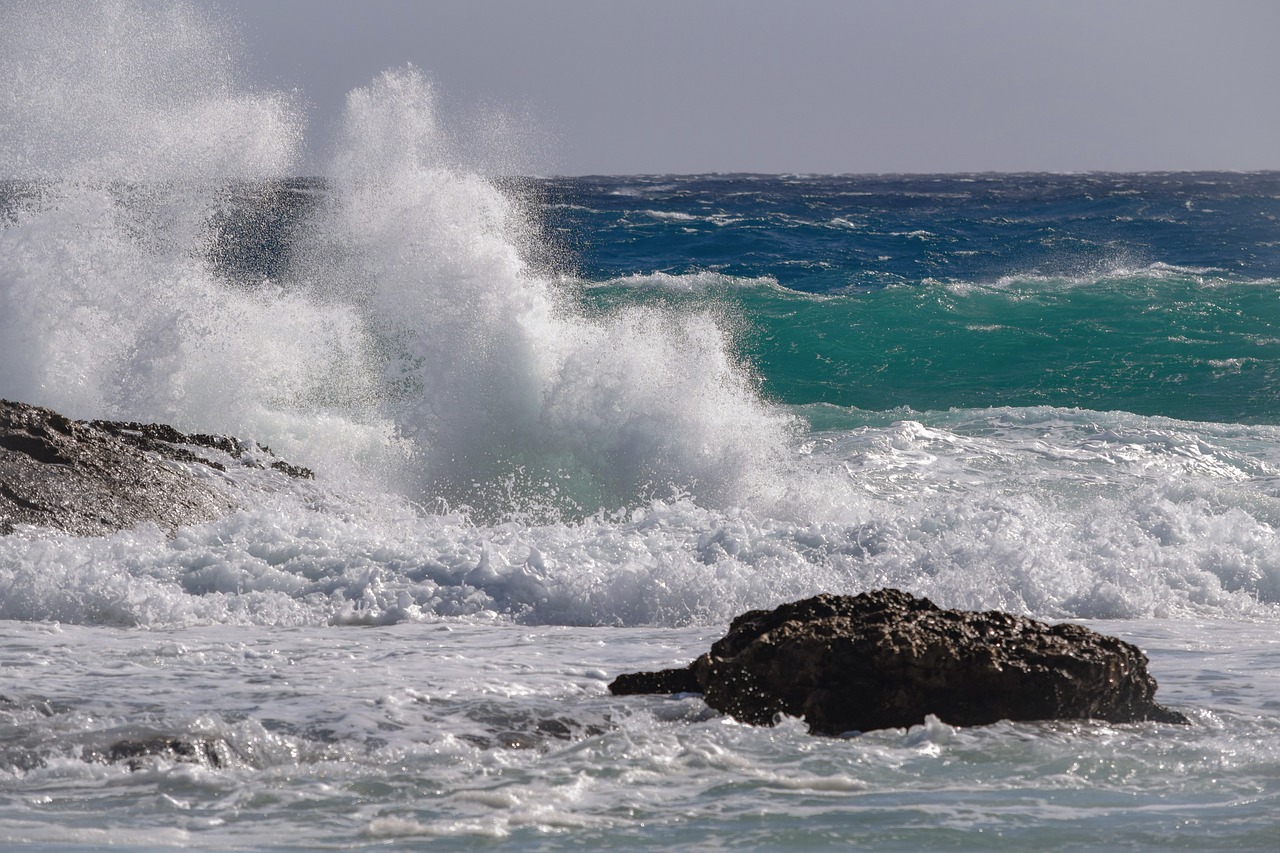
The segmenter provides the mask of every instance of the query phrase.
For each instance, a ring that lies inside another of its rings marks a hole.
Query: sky
[[[309,105],[312,143],[318,151],[338,120],[346,93],[387,69],[412,63],[434,81],[446,102],[448,120],[467,127],[502,124],[514,167],[541,175],[735,172],[792,173],[1280,169],[1280,3],[1275,0],[799,0],[433,0],[221,0],[220,5],[242,28],[248,73],[255,86],[299,90]]]

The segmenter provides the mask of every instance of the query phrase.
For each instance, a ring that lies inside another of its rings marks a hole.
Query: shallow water
[[[375,846],[397,838],[412,846],[470,850],[498,841],[521,848],[719,846],[797,848],[855,843],[871,848],[1269,849],[1279,837],[1269,819],[1280,797],[1276,683],[1280,645],[1269,625],[1254,622],[1141,620],[1092,624],[1146,648],[1164,700],[1191,716],[1191,726],[1026,723],[955,729],[939,722],[836,740],[810,737],[798,721],[754,729],[713,714],[695,697],[611,697],[605,684],[618,671],[686,662],[718,636],[718,629],[604,629],[441,623],[362,628],[195,628],[147,631],[10,623],[2,626],[5,672],[24,672],[23,690],[6,690],[4,739],[5,841],[143,850],[169,846],[318,849]],[[217,768],[150,758],[136,771],[83,759],[114,741],[158,734],[219,739],[226,766]]]

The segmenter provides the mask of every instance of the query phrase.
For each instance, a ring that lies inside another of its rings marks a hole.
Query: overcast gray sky
[[[883,0],[632,0],[624,3],[605,0],[221,0],[244,29],[251,76],[260,86],[299,88],[312,106],[312,140],[318,149],[340,111],[345,93],[386,69],[412,62],[434,80],[459,115],[499,107],[537,130],[528,145],[535,155],[520,166],[543,173],[858,172],[1280,169],[1280,3],[1275,0]]]

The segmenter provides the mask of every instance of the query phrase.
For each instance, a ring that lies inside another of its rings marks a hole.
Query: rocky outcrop
[[[727,635],[685,669],[622,675],[609,686],[615,694],[701,692],[709,706],[747,723],[769,725],[781,714],[804,718],[813,733],[830,735],[920,724],[929,713],[952,725],[982,725],[1004,720],[1096,719],[1119,723],[1143,721],[1187,723],[1185,716],[1155,703],[1156,682],[1147,672],[1145,655],[1133,645],[1074,624],[1052,625],[1000,612],[975,612],[941,609],[928,600],[897,590],[887,589],[851,596],[821,595],[766,611],[751,611],[734,619]]]
[[[184,434],[165,425],[102,421],[74,421],[48,409],[0,400],[0,535],[11,534],[17,525],[28,524],[84,535],[104,534],[151,521],[170,531],[180,526],[214,519],[234,506],[232,497],[197,477],[192,466],[201,465],[224,471],[230,463],[271,467],[293,477],[310,477],[312,472],[272,458],[268,449],[222,436]]]

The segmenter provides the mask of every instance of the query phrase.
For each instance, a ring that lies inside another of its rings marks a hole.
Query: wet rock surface
[[[928,600],[898,590],[886,589],[853,596],[821,595],[766,611],[750,611],[734,619],[726,636],[686,668],[622,675],[609,686],[614,694],[701,692],[709,706],[749,724],[771,725],[779,714],[804,717],[812,733],[830,735],[920,724],[929,713],[952,725],[982,725],[1004,720],[1022,721],[1090,718],[1119,723],[1146,721],[1186,723],[1184,715],[1155,703],[1156,682],[1147,672],[1147,658],[1136,646],[1077,625],[1053,625],[996,611],[978,612],[941,609]]]
[[[311,477],[311,471],[278,460],[260,461],[270,450],[223,436],[181,433],[166,425],[105,421],[74,421],[46,408],[0,400],[0,536],[12,533],[17,525],[35,525],[82,535],[98,535],[152,522],[169,531],[188,524],[212,520],[235,506],[231,496],[201,480],[190,466],[201,465],[224,471],[230,463],[273,468],[292,477]]]

